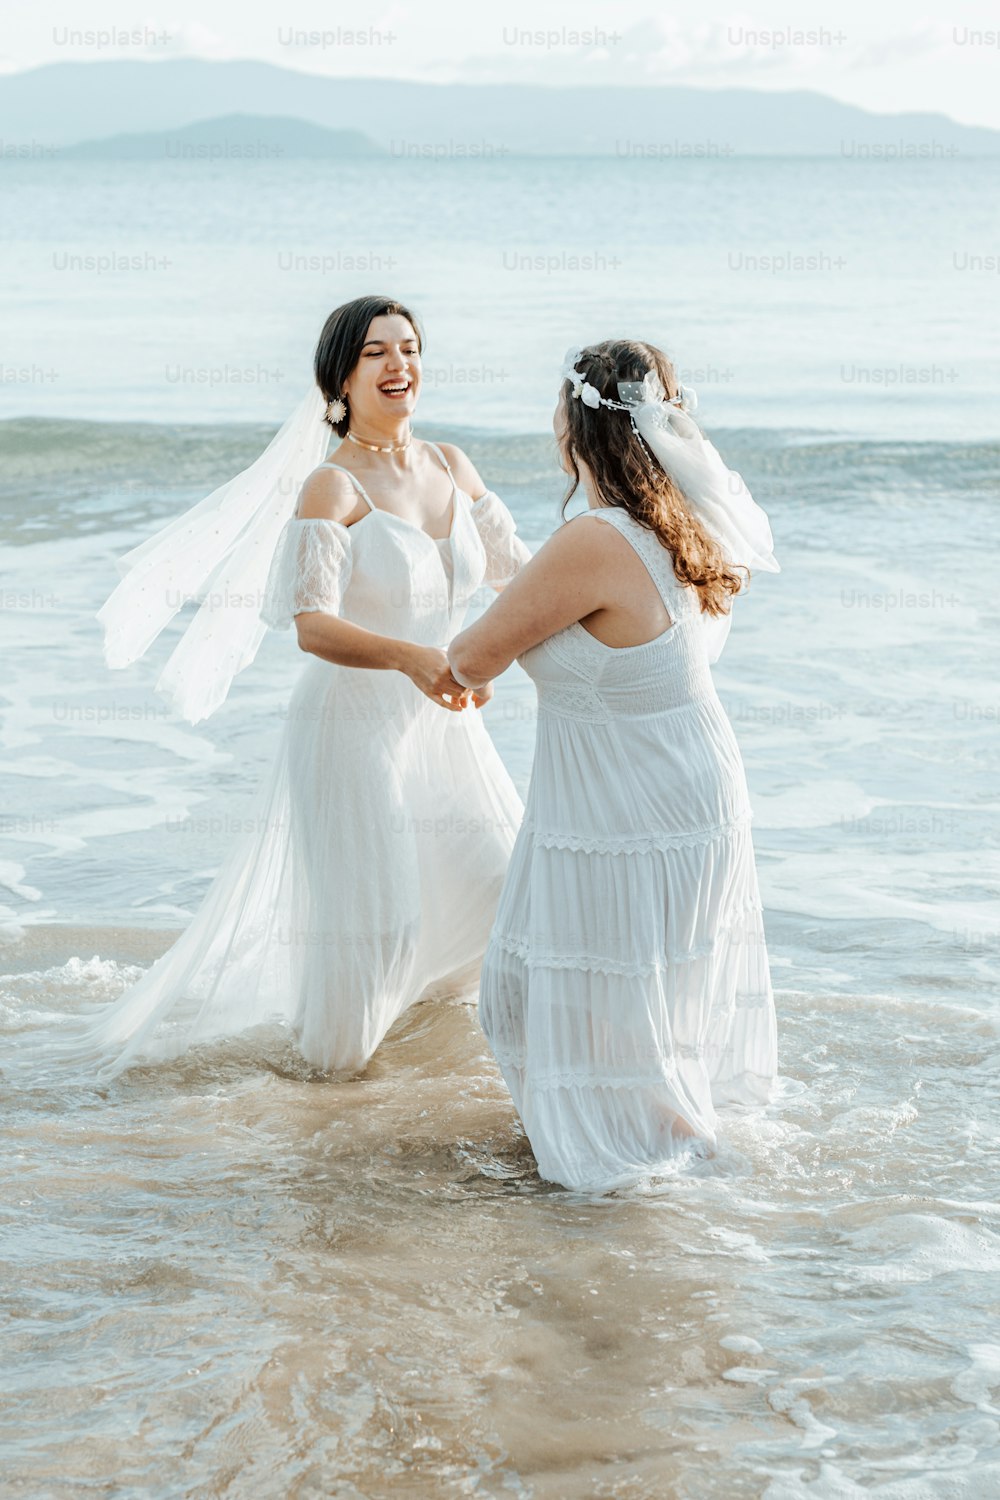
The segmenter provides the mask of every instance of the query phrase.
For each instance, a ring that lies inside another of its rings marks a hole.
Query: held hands
[[[403,669],[418,688],[427,696],[444,708],[459,712],[471,703],[480,709],[493,695],[493,683],[487,683],[475,689],[464,687],[455,680],[451,673],[446,653],[434,647],[413,647],[406,660]]]

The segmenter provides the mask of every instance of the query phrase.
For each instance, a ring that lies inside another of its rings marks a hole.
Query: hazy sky
[[[716,87],[736,85],[764,89],[810,88],[879,112],[939,110],[962,122],[1000,127],[1000,29],[997,6],[984,0],[918,15],[902,0],[844,0],[834,7],[808,3],[760,6],[752,11],[721,5],[675,6],[669,14],[643,0],[620,0],[612,6],[585,0],[520,0],[475,10],[470,3],[423,0],[418,4],[335,5],[315,0],[290,0],[286,7],[254,7],[241,0],[203,0],[196,14],[170,2],[146,14],[124,0],[108,0],[92,8],[71,0],[37,4],[7,0],[0,43],[0,70],[11,73],[52,61],[89,58],[190,56],[265,60],[298,70],[335,75],[408,77],[434,81],[534,81],[548,83],[686,83]],[[139,33],[122,39],[98,33]]]

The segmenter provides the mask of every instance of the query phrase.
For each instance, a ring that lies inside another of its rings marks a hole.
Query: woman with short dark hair
[[[277,759],[200,909],[172,948],[118,1001],[79,1027],[63,1027],[33,1047],[35,1061],[78,1065],[101,1078],[273,1020],[290,1022],[303,1058],[321,1069],[352,1073],[363,1068],[392,1024],[413,1002],[432,996],[472,996],[522,806],[477,710],[493,692],[487,683],[471,693],[452,678],[445,650],[482,582],[501,590],[530,556],[507,509],[458,448],[415,440],[409,426],[420,395],[422,334],[415,315],[394,299],[367,296],[332,312],[319,338],[311,393],[257,462],[129,556],[127,576],[102,611],[109,663],[124,666],[141,655],[187,596],[202,603],[157,684],[192,722],[212,712],[256,652],[266,625],[295,628],[309,663],[293,690]],[[341,441],[324,463],[330,427]]]

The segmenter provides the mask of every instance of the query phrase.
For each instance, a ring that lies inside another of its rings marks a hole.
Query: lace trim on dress
[[[333,520],[322,518],[291,518],[282,530],[271,565],[265,589],[261,618],[274,629],[287,629],[297,613],[315,611],[338,614],[350,580],[352,565],[351,545],[348,528]]]
[[[578,683],[549,683],[540,681],[536,683],[539,710],[551,712],[559,716],[578,721],[604,724],[610,722],[610,712],[596,688],[582,681]]]
[[[691,649],[690,627],[698,622],[686,613],[659,635],[634,647],[612,648],[600,642],[578,620],[544,641],[538,649],[547,653],[566,681],[536,677],[539,708],[565,718],[603,724],[618,718],[677,712],[682,713],[715,701],[715,690],[705,653]]]
[[[530,551],[516,532],[516,524],[508,508],[494,492],[488,490],[472,504],[470,512],[486,554],[486,569],[483,581],[486,585],[496,588],[509,582],[531,557]]]
[[[588,680],[578,655],[570,645],[572,626],[542,641],[540,645],[568,674],[572,680],[562,682],[536,681],[539,711],[551,711],[561,717],[593,723],[608,723],[611,715],[596,686]]]
[[[631,836],[586,836],[534,830],[530,834],[532,847],[588,853],[627,854],[700,847],[747,828],[752,821],[752,812],[748,811],[741,816],[703,829],[674,834],[654,833]]]
[[[732,922],[718,929],[712,938],[688,950],[676,950],[642,962],[633,962],[602,956],[548,953],[532,947],[527,938],[494,930],[489,942],[504,952],[518,959],[529,969],[575,971],[627,978],[647,978],[660,973],[668,973],[676,967],[712,956],[716,950],[730,946],[734,934],[741,934],[746,944],[748,919],[755,919],[751,936],[756,944],[764,949],[765,943],[762,921],[762,906],[752,902],[739,911]],[[738,1003],[756,1004],[763,1003],[758,996]]]
[[[577,654],[574,653],[568,642],[568,636],[572,626],[547,638],[543,644],[551,656],[572,674],[584,682],[584,670]]]

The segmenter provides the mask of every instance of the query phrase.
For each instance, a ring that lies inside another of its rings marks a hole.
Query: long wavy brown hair
[[[600,406],[592,408],[572,396],[568,379],[563,388],[566,423],[564,453],[573,479],[563,503],[563,513],[580,484],[579,462],[588,466],[603,502],[622,508],[656,536],[670,554],[678,582],[698,590],[702,612],[723,616],[730,611],[732,597],[742,589],[745,580],[726,560],[720,548],[691,511],[681,491],[634,431],[627,412]],[[672,363],[660,349],[648,343],[630,340],[608,340],[585,347],[574,366],[602,396],[618,402],[618,382],[641,382],[649,370],[656,370],[668,398],[679,394],[679,385]]]

